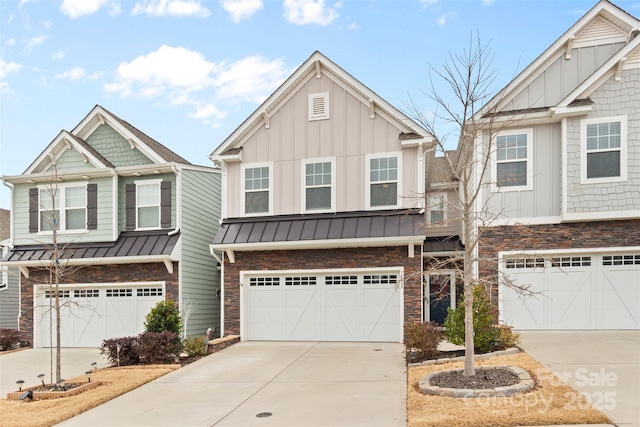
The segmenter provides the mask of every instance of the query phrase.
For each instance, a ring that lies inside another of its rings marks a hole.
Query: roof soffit
[[[566,55],[568,49],[570,49],[577,37],[579,42],[584,45],[591,37],[587,37],[589,26],[595,22],[601,25],[614,26],[619,28],[619,41],[626,41],[621,34],[628,36],[634,29],[640,29],[640,20],[614,5],[607,0],[601,0],[530,64],[499,92],[475,115],[478,120],[491,111],[500,111],[526,87],[545,71],[557,58]],[[608,38],[606,42],[611,42],[612,38]],[[593,46],[598,43],[591,40]],[[579,38],[580,34],[584,37]]]
[[[93,150],[83,140],[64,130],[63,129],[27,169],[23,174],[30,174],[41,173],[56,163],[59,158],[69,149],[73,149],[78,152],[85,162],[96,168],[110,168],[113,166]]]
[[[265,122],[264,113],[270,115],[281,107],[309,80],[325,76],[333,80],[363,103],[368,104],[372,101],[375,106],[375,112],[380,114],[386,119],[393,123],[404,132],[412,132],[429,138],[427,131],[383,99],[374,92],[319,52],[317,50],[257,109],[226,139],[212,153],[209,157],[213,159],[230,148],[238,148]]]
[[[169,161],[143,141],[143,139],[125,127],[117,117],[99,105],[96,105],[86,117],[73,129],[71,133],[83,139],[85,139],[95,131],[101,124],[107,124],[128,141],[133,148],[137,149],[149,159],[156,164],[165,163]]]

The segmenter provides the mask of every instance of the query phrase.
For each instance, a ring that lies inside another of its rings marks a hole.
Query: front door
[[[429,312],[430,316],[428,320],[442,325],[447,316],[447,309],[454,306],[451,301],[455,301],[455,296],[451,294],[454,289],[452,285],[452,275],[447,273],[434,273],[428,275],[428,279],[427,288],[429,296]]]

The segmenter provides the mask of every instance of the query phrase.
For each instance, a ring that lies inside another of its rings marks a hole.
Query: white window
[[[619,117],[610,117],[594,119],[581,120],[581,183],[626,181],[627,145],[627,120],[625,116]]]
[[[427,223],[431,225],[445,225],[447,218],[446,212],[447,202],[446,194],[429,195],[428,198]]]
[[[310,94],[308,100],[308,117],[310,121],[318,120],[322,120],[329,119],[329,93],[316,93],[314,94]]]
[[[65,185],[62,184],[58,185],[43,187],[39,188],[39,230],[42,232],[50,232],[55,228],[58,232],[79,231],[83,231],[87,229],[87,189],[86,185]]]
[[[532,160],[532,149],[533,134],[532,129],[516,129],[502,132],[495,137],[495,145],[492,155],[493,164],[492,171],[492,179],[494,191],[498,190],[502,191],[517,190],[532,190],[532,173],[533,169]]]
[[[242,190],[243,196],[241,201],[242,205],[242,210],[245,215],[250,215],[271,214],[273,205],[272,194],[272,187],[273,181],[271,164],[255,164],[242,167]]]
[[[368,207],[373,209],[392,208],[400,207],[401,182],[399,178],[401,175],[401,159],[400,154],[394,154],[388,153],[383,156],[376,155],[376,156],[371,155],[367,156],[367,163],[366,168],[368,188],[366,194],[366,202]]]
[[[144,181],[136,181],[136,209],[137,229],[156,229],[160,228],[160,180],[146,180]]]
[[[303,161],[301,166],[302,172],[303,191],[302,198],[302,212],[335,211],[335,180],[334,176],[335,166],[335,159],[315,159],[311,160]]]

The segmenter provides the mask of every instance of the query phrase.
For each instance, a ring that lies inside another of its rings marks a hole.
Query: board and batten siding
[[[181,266],[181,295],[183,310],[189,305],[197,303],[187,320],[186,336],[204,336],[208,327],[216,330],[214,334],[220,334],[220,309],[221,299],[215,292],[221,288],[221,274],[217,267],[217,262],[210,254],[209,247],[219,227],[221,195],[221,181],[219,171],[209,172],[183,169],[181,173],[181,207],[182,211],[181,224],[182,257]]]
[[[85,180],[77,181],[78,185],[97,184],[97,228],[80,233],[58,233],[58,242],[63,243],[72,242],[76,243],[109,241],[113,240],[113,180],[110,176]],[[37,184],[16,184],[13,191],[14,203],[14,246],[40,244],[50,244],[50,235],[34,233],[29,233],[29,189],[37,186]],[[72,181],[64,181],[65,185]]]
[[[274,215],[301,213],[302,181],[301,161],[309,159],[335,158],[336,198],[336,211],[353,211],[365,209],[366,171],[366,154],[402,153],[402,205],[407,208],[416,206],[418,193],[418,148],[402,149],[399,135],[403,130],[381,111],[376,110],[374,119],[370,118],[370,108],[367,100],[345,89],[329,71],[322,69],[322,78],[317,79],[314,73],[292,91],[292,95],[270,112],[268,130],[263,122],[251,130],[242,147],[242,163],[230,163],[227,170],[228,182],[228,217],[241,217],[241,164],[273,162]],[[330,118],[325,120],[309,120],[307,115],[309,94],[329,93]]]
[[[625,43],[610,43],[596,46],[589,46],[572,49],[571,58],[566,60],[564,51],[559,54],[548,68],[522,90],[513,100],[504,107],[501,111],[510,111],[549,106],[555,105],[563,99],[598,68],[623,47]]]
[[[489,162],[489,167],[485,175],[483,192],[484,202],[488,212],[496,218],[507,218],[511,219],[524,218],[559,216],[561,212],[561,128],[560,123],[556,123],[527,127],[533,129],[533,142],[526,147],[533,152],[533,169],[532,173],[533,185],[532,190],[520,190],[492,191],[491,178],[491,170],[494,166],[493,162]],[[486,142],[488,136],[486,132],[483,136]]]
[[[567,150],[568,163],[567,172],[567,186],[569,190],[567,196],[567,212],[571,213],[624,211],[640,209],[640,140],[640,68],[633,68],[622,71],[619,81],[615,81],[613,77],[609,78],[604,84],[593,92],[589,97],[594,101],[593,110],[585,117],[568,119],[567,132],[568,145]],[[600,117],[627,117],[627,181],[605,183],[581,184],[581,121],[585,119],[594,119]]]

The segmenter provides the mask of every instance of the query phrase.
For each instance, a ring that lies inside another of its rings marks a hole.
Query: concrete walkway
[[[640,331],[521,331],[522,346],[526,352],[588,398],[594,407],[609,416],[618,427],[640,427],[640,352]]]
[[[60,426],[307,426],[406,426],[406,375],[402,344],[384,343],[355,343],[243,342],[195,362],[65,422]]]
[[[23,388],[39,385],[40,381],[37,376],[44,373],[44,380],[46,384],[51,384],[51,353],[49,347],[39,349],[27,349],[0,355],[0,397],[5,399],[8,392],[18,391],[17,380],[25,380]],[[91,363],[96,362],[99,369],[110,365],[105,357],[101,355],[98,348],[61,348],[61,372],[62,378],[67,379],[82,375],[88,370],[92,368]],[[55,376],[55,348],[53,354],[54,363],[53,368],[53,376]]]

